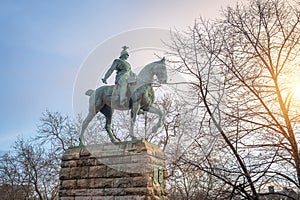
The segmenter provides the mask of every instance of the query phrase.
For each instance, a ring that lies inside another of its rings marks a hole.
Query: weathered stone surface
[[[125,193],[128,195],[146,195],[151,194],[151,188],[145,187],[132,188],[128,187],[129,188],[124,188]]]
[[[78,179],[77,182],[77,188],[82,189],[91,187],[90,186],[91,179]]]
[[[71,161],[65,161],[61,163],[61,167],[63,168],[72,167],[76,167],[77,165],[77,161],[73,160],[69,160]]]
[[[61,168],[60,173],[60,178],[59,176],[60,180],[66,180],[70,178],[70,168]]]
[[[130,195],[132,196],[85,196],[67,197],[62,197],[59,199],[64,200],[155,200],[160,198],[152,198],[144,196]]]
[[[87,148],[83,147],[82,149],[81,147],[80,154],[81,157],[86,156],[90,156],[91,154],[91,153]]]
[[[81,173],[81,178],[88,178],[89,177],[89,173],[90,167],[88,166],[83,167],[81,168],[81,172],[80,175]]]
[[[150,177],[146,176],[142,177],[142,176],[140,177],[132,177],[132,187],[144,187],[142,186],[152,187],[153,185],[152,179]]]
[[[73,147],[71,148],[70,148],[66,151],[62,157],[62,161],[74,160],[78,160],[80,158],[80,154],[81,148],[79,147]]]
[[[131,195],[127,196],[116,196],[115,195],[114,200],[146,200],[146,196],[139,196],[135,195],[129,196]]]
[[[105,144],[71,148],[66,151],[62,158],[60,177],[60,183],[59,200],[85,200],[89,199],[94,200],[142,200],[163,199],[167,200],[167,193],[165,187],[165,180],[160,180],[167,177],[165,166],[165,158],[163,153],[158,146],[149,143],[145,141],[138,141],[134,142],[123,142],[116,144]],[[161,173],[153,173],[158,171]]]
[[[106,176],[112,178],[128,177],[131,176],[123,170],[119,170],[118,171],[117,166],[116,167],[115,165],[113,169],[111,165],[110,167],[108,167],[106,172]]]
[[[116,200],[114,196],[99,196],[97,197],[93,197],[92,200]]]
[[[113,187],[114,179],[112,178],[107,178],[105,179],[91,179],[90,188],[94,189],[95,188],[111,188]]]
[[[77,196],[77,198],[76,196],[74,200],[93,200],[94,199],[91,195],[91,197],[82,196],[84,197]]]
[[[131,185],[131,181],[133,181],[128,177],[123,177],[119,178],[114,178],[113,181],[113,187],[116,188],[124,188],[128,186],[129,185]]]
[[[74,197],[61,197],[60,200],[74,200]]]
[[[107,177],[107,167],[105,165],[102,165],[98,166],[93,166],[89,168],[89,176],[87,177],[92,178],[102,178]]]
[[[64,180],[62,181],[61,182],[61,188],[66,189],[73,189],[77,187],[76,182],[78,181],[76,180]]]
[[[77,179],[81,178],[81,173],[82,167],[72,167],[74,168],[70,168],[70,179]]]

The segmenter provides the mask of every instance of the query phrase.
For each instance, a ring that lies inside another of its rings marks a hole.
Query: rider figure
[[[135,74],[131,71],[131,67],[129,63],[126,61],[129,56],[129,54],[127,51],[128,47],[126,46],[122,46],[123,50],[121,52],[119,59],[115,59],[113,62],[113,63],[106,73],[103,79],[102,80],[103,83],[107,84],[107,79],[110,77],[114,70],[118,71],[117,72],[115,80],[115,84],[120,88],[120,94],[119,92],[120,98],[120,104],[121,106],[125,106],[126,104],[126,100],[127,100],[126,96],[128,81],[129,78],[134,77],[135,77]]]

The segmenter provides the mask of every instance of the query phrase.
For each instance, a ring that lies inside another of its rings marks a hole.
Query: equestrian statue
[[[135,124],[137,115],[145,111],[159,115],[158,123],[152,127],[152,132],[156,132],[161,125],[162,125],[163,113],[160,109],[153,106],[154,98],[154,92],[153,87],[154,77],[156,76],[158,82],[163,84],[167,82],[167,71],[165,63],[165,58],[148,64],[142,68],[138,75],[132,72],[130,64],[126,61],[129,56],[128,47],[124,46],[119,58],[114,60],[111,66],[102,79],[103,83],[107,84],[107,80],[114,71],[116,71],[115,85],[102,86],[94,90],[88,90],[85,94],[89,96],[89,113],[82,123],[79,140],[81,145],[83,145],[85,130],[90,122],[99,111],[105,116],[106,120],[105,128],[112,143],[120,142],[115,136],[111,127],[112,117],[114,110],[131,110],[131,119],[129,135],[134,142],[137,139],[134,134],[134,124]]]

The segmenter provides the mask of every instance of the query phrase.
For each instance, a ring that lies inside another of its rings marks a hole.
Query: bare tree
[[[291,6],[287,1],[267,0],[259,1],[253,0],[244,5],[238,5],[234,8],[226,9],[222,18],[215,21],[199,19],[188,32],[174,34],[171,55],[178,59],[173,61],[178,71],[189,75],[191,80],[191,89],[195,95],[193,103],[199,108],[203,121],[201,131],[208,136],[221,136],[216,141],[211,151],[207,151],[204,142],[194,137],[198,146],[196,152],[203,152],[203,160],[185,159],[187,163],[193,164],[196,168],[216,177],[231,188],[230,198],[240,195],[248,199],[259,199],[259,192],[265,189],[267,185],[273,184],[277,181],[290,183],[299,189],[300,171],[299,151],[296,139],[296,128],[299,122],[299,117],[297,100],[290,87],[293,75],[299,73],[297,57],[299,53],[299,21],[300,13],[296,6]],[[285,169],[288,165],[294,169],[292,174],[287,174]]]
[[[34,138],[27,140],[21,137],[15,143],[11,152],[1,156],[0,175],[2,186],[8,185],[12,195],[7,198],[12,198],[14,194],[18,194],[14,191],[22,188],[24,195],[18,198],[53,200],[58,198],[59,177],[60,167],[60,159],[64,151],[70,147],[76,145],[77,139],[77,133],[75,124],[69,117],[64,116],[57,112],[51,112],[47,111],[42,114],[38,128],[38,133]]]
[[[226,31],[235,36],[230,38],[227,34],[223,39],[222,53],[218,56],[218,60],[225,65],[232,75],[232,79],[236,79],[238,83],[231,88],[237,88],[244,91],[242,94],[248,93],[248,99],[242,98],[242,106],[240,110],[241,117],[229,115],[231,117],[239,119],[246,125],[254,127],[257,133],[263,134],[270,142],[262,144],[254,144],[257,146],[268,145],[273,148],[278,147],[284,151],[279,151],[278,154],[284,163],[289,163],[295,169],[297,180],[292,182],[296,187],[300,188],[300,163],[299,150],[296,138],[296,126],[299,122],[299,115],[297,111],[299,107],[298,100],[294,94],[292,86],[296,80],[294,79],[300,71],[297,67],[300,63],[297,59],[299,52],[300,13],[298,7],[289,5],[287,1],[252,1],[247,7],[239,7],[234,10],[229,8],[225,14],[226,23],[224,27]],[[234,97],[239,98],[239,94]]]
[[[67,116],[63,116],[61,113],[57,112],[51,112],[47,110],[42,114],[42,115],[40,119],[40,123],[38,126],[38,134],[36,135],[35,140],[39,141],[41,145],[47,145],[53,153],[58,153],[56,154],[60,155],[70,147],[75,145],[78,141],[77,130],[74,122]]]
[[[11,153],[6,153],[0,157],[0,176],[1,194],[3,199],[10,199],[14,200],[16,199],[25,198],[23,197],[29,198],[33,197],[32,194],[30,187],[28,187],[28,183],[24,182],[23,178],[24,176],[25,175],[21,173],[21,167],[20,163],[17,162],[17,157],[14,155],[9,154]]]
[[[5,187],[10,190],[6,197],[2,197],[5,199],[39,199],[43,200],[47,199],[56,199],[58,190],[58,174],[57,169],[59,168],[53,160],[53,156],[48,153],[41,147],[36,145],[29,141],[27,141],[23,138],[18,138],[11,152],[1,156],[0,176],[1,178],[1,187]]]

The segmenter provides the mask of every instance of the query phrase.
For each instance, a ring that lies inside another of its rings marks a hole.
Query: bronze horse
[[[159,83],[167,83],[167,72],[165,62],[165,58],[151,63],[145,66],[140,72],[137,76],[136,82],[129,84],[128,89],[128,99],[127,106],[123,107],[116,103],[112,101],[112,96],[114,92],[116,85],[104,86],[100,87],[95,90],[87,90],[86,95],[90,96],[89,101],[89,112],[87,116],[84,120],[82,124],[80,135],[80,145],[83,145],[83,138],[84,132],[90,122],[99,111],[106,117],[106,123],[105,128],[109,136],[110,140],[114,143],[119,141],[114,135],[111,127],[112,117],[114,109],[121,110],[131,110],[131,119],[130,130],[129,134],[132,140],[136,140],[134,133],[134,126],[138,112],[146,111],[152,113],[157,114],[159,117],[158,121],[156,125],[152,127],[152,132],[156,132],[162,124],[163,114],[161,110],[157,108],[152,105],[154,101],[154,93],[152,85],[153,84],[154,76],[156,76]]]

